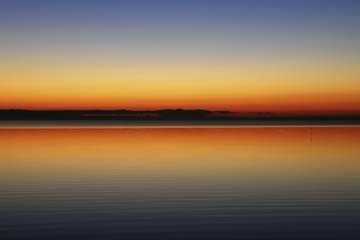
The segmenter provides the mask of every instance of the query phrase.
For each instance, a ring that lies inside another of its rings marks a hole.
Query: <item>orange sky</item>
[[[275,2],[270,5],[255,1],[232,1],[226,5],[221,1],[206,5],[207,12],[199,11],[205,7],[195,1],[178,1],[178,8],[161,0],[161,7],[147,1],[134,6],[132,2],[104,4],[98,0],[96,8],[90,8],[82,2],[65,1],[55,4],[48,2],[36,7],[37,3],[19,5],[10,3],[0,10],[4,20],[0,24],[2,39],[0,46],[0,109],[126,109],[201,108],[213,110],[286,112],[290,111],[351,112],[360,111],[360,72],[359,35],[358,4],[330,4],[325,1],[320,4],[304,3],[297,5]],[[63,9],[78,9],[75,15]],[[187,11],[182,13],[183,6]],[[42,11],[50,13],[44,15]]]
[[[102,68],[90,63],[83,66],[49,66],[37,63],[20,67],[10,66],[0,73],[0,77],[8,80],[3,82],[0,91],[0,108],[5,109],[13,108],[19,109],[141,109],[184,108],[188,109],[201,108],[215,110],[250,111],[360,111],[360,84],[357,80],[360,72],[355,69],[356,64],[342,68],[333,68],[329,70],[321,65],[304,64],[300,66],[291,66],[281,63],[271,63],[265,65],[255,64],[229,64],[221,66],[202,66],[198,64],[162,65],[139,65],[121,68],[113,66]]]

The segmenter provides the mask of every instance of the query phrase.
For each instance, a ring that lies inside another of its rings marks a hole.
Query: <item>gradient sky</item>
[[[360,1],[336,0],[195,0],[127,0],[121,1],[99,0],[0,0],[0,108],[51,109],[116,109],[201,108],[240,111],[360,111]]]

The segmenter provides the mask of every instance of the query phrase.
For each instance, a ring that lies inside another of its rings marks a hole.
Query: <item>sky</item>
[[[354,0],[154,0],[124,0],[120,1],[100,0],[0,0],[0,109],[139,109],[143,110],[173,108],[248,111],[301,112],[305,111],[326,112],[360,111],[360,1]]]

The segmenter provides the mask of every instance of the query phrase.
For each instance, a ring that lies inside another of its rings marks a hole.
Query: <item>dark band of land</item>
[[[44,120],[48,121],[55,120],[78,120],[95,121],[112,120],[135,121],[197,121],[239,121],[244,120],[249,121],[253,120],[276,121],[315,121],[341,121],[347,123],[360,123],[360,113],[352,114],[283,114],[267,112],[242,112],[220,111],[212,111],[200,109],[191,110],[177,109],[163,109],[161,110],[138,111],[136,110],[0,110],[0,121],[5,121],[18,120],[25,121]]]

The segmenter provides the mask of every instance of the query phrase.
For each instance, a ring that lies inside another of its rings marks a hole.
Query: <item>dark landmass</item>
[[[37,121],[42,120],[46,121],[73,120],[98,121],[116,120],[129,121],[310,121],[340,121],[346,123],[360,123],[360,113],[326,114],[305,114],[293,113],[285,114],[266,112],[241,112],[219,111],[212,111],[200,109],[191,110],[177,109],[164,109],[162,110],[136,111],[137,110],[0,110],[0,121],[10,121],[14,120],[19,121]]]

